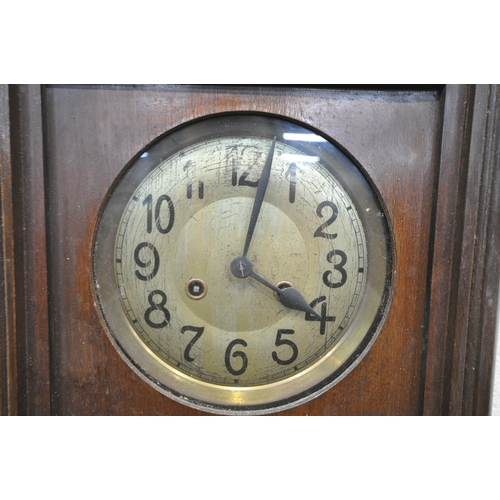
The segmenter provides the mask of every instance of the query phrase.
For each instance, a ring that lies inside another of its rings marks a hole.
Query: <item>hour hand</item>
[[[253,263],[246,257],[242,256],[234,258],[231,264],[231,271],[234,276],[241,278],[251,277],[258,281],[277,293],[279,301],[286,307],[295,310],[306,312],[318,318],[321,318],[319,314],[313,309],[296,288],[290,287],[281,289],[273,284],[253,270]]]

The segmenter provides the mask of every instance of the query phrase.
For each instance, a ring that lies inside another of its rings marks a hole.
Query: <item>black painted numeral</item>
[[[148,242],[140,242],[137,246],[134,252],[134,260],[137,266],[143,269],[145,269],[152,266],[152,271],[148,274],[141,274],[138,269],[135,272],[136,277],[141,280],[146,281],[152,280],[156,275],[158,271],[160,263],[160,259],[159,254],[157,250],[154,245]],[[148,248],[152,253],[153,259],[153,263],[149,260],[141,260],[141,255],[144,259],[144,252],[141,250]]]
[[[290,182],[289,193],[289,202],[291,203],[295,203],[296,189],[297,182],[296,177],[296,173],[297,167],[295,163],[291,163],[285,174],[285,178],[289,178]]]
[[[328,206],[331,210],[332,214],[329,219],[318,228],[314,233],[314,237],[322,237],[328,239],[334,239],[337,237],[337,233],[331,234],[323,231],[335,221],[338,215],[338,209],[336,205],[332,202],[328,201],[324,201],[319,204],[317,208],[316,212],[319,217],[323,217],[323,209]]]
[[[253,168],[258,165],[261,155],[253,151],[253,148],[248,149],[244,147],[242,151],[235,145],[228,153],[228,162],[231,161],[231,182],[233,186],[237,185],[242,186],[257,187],[258,183],[258,180],[248,180]],[[253,162],[238,178],[238,167],[244,156],[243,163],[248,165],[249,161]]]
[[[241,339],[234,339],[228,346],[225,353],[225,365],[227,369],[232,375],[237,376],[242,375],[246,371],[248,364],[248,358],[246,354],[242,351],[235,351],[231,353],[234,346],[239,345],[246,347],[247,343]],[[233,368],[231,364],[231,357],[236,358],[241,358],[242,366],[238,369]]]
[[[241,175],[238,181],[238,185],[241,186],[257,187],[258,183],[259,180],[252,181],[248,180],[247,179],[250,174],[251,170],[252,167],[250,167]]]
[[[193,346],[198,340],[204,332],[204,327],[185,326],[181,328],[181,333],[183,334],[187,331],[195,332],[195,336],[192,339],[188,344],[184,351],[184,359],[189,362],[193,362],[195,358],[190,355],[190,352]]]
[[[159,290],[155,290],[150,293],[148,297],[148,301],[151,307],[148,308],[145,313],[144,318],[146,322],[149,326],[153,328],[158,329],[165,327],[169,324],[170,318],[170,314],[168,310],[165,306],[167,302],[167,296],[163,291]],[[160,311],[164,321],[156,322],[151,319],[152,314],[156,311]],[[158,296],[160,297],[160,300],[156,302],[155,301]]]
[[[154,219],[157,230],[162,234],[167,234],[172,228],[174,223],[175,215],[174,205],[171,199],[168,195],[164,194],[159,197],[154,205]],[[143,202],[143,205],[146,205],[147,211],[146,224],[148,233],[151,233],[153,229],[153,197],[150,193]],[[167,202],[168,208],[168,223],[165,228],[162,225],[162,206],[163,202]]]
[[[297,359],[298,355],[298,348],[296,344],[290,340],[281,338],[284,335],[292,335],[295,333],[294,330],[288,329],[279,329],[277,333],[275,344],[278,347],[282,345],[288,345],[292,350],[291,356],[287,359],[281,359],[276,351],[272,351],[272,357],[274,361],[281,365],[288,365],[292,363]]]
[[[312,301],[310,305],[313,309],[321,302],[321,311],[320,318],[318,318],[309,313],[305,313],[305,321],[320,321],[320,334],[324,335],[326,331],[326,323],[335,321],[335,316],[328,316],[327,311],[326,296],[320,296]]]
[[[199,180],[198,185],[198,198],[203,200],[204,196],[204,182]],[[187,187],[186,195],[188,199],[192,199],[193,193],[193,184],[188,184]]]
[[[347,261],[347,256],[343,251],[337,250],[331,250],[327,255],[327,261],[334,264],[334,269],[340,273],[340,281],[335,282],[330,279],[333,272],[331,271],[326,271],[323,275],[323,281],[325,285],[331,288],[338,288],[342,286],[346,283],[347,277],[347,273],[344,267]],[[340,262],[335,263],[334,260],[336,256],[340,257]]]

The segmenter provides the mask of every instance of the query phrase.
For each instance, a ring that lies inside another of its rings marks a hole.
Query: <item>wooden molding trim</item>
[[[12,223],[12,232],[7,236],[14,251],[15,265],[14,280],[11,275],[8,280],[12,289],[7,296],[8,307],[15,315],[15,321],[11,326],[12,330],[8,335],[16,345],[17,365],[16,381],[17,387],[17,400],[13,395],[10,413],[18,413],[24,415],[41,415],[50,413],[50,375],[48,309],[45,203],[45,185],[41,87],[34,85],[11,85],[8,94],[10,114],[9,118],[11,155]]]
[[[499,165],[499,91],[496,85],[447,86],[444,105],[442,141],[435,213],[436,217],[429,310],[429,320],[423,412],[427,415],[485,415],[489,413],[491,402],[491,381],[494,350],[496,313],[498,292],[499,246],[499,222],[496,216],[500,207],[498,175]]]
[[[0,297],[0,393],[1,411],[3,415],[14,415],[18,413],[17,384],[17,360],[16,315],[15,300],[16,294],[15,283],[14,226],[10,137],[9,110],[9,93],[7,85],[0,85],[0,204],[0,241],[1,245],[0,266],[0,282],[1,288]]]

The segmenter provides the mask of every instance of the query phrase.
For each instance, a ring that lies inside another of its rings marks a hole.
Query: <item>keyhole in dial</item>
[[[208,291],[207,283],[203,280],[198,278],[192,278],[187,282],[185,287],[185,291],[188,297],[194,300],[199,300],[205,297]]]

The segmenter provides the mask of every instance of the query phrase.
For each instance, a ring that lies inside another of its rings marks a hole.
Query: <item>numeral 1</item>
[[[290,204],[295,202],[296,188],[297,181],[296,180],[296,173],[297,167],[295,163],[291,163],[288,169],[285,174],[285,177],[290,179],[289,196],[289,200]]]

